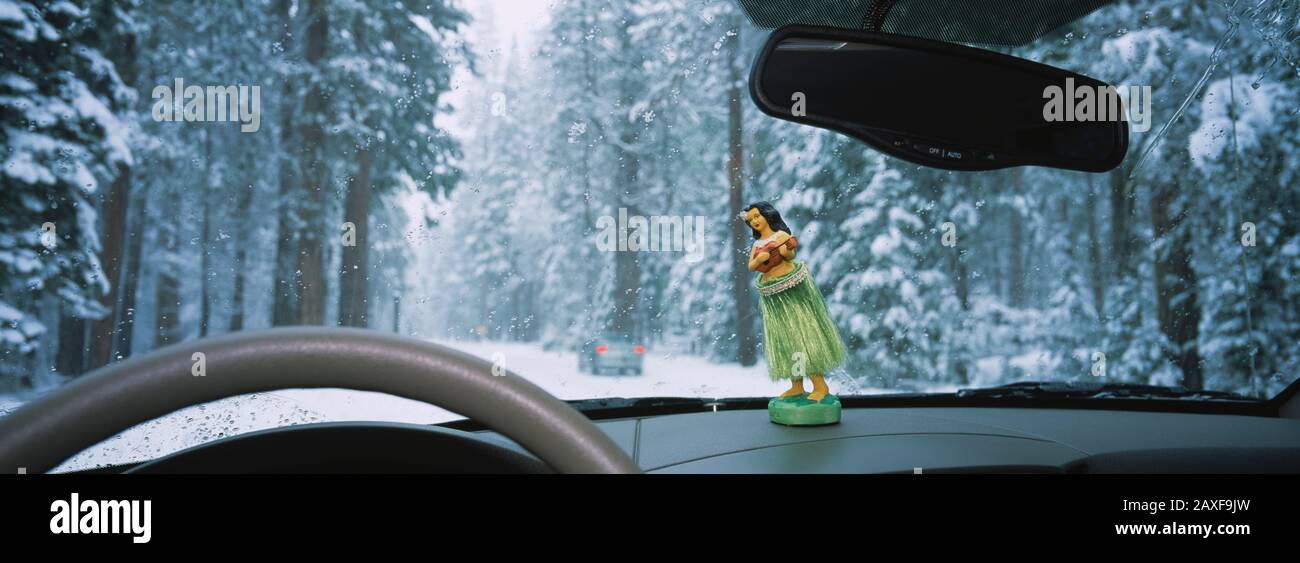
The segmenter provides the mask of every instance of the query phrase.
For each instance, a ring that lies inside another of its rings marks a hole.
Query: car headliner
[[[946,41],[980,45],[1013,46],[1024,45],[1096,10],[1113,0],[1002,0],[995,2],[976,2],[968,0],[738,0],[751,21],[758,27],[775,28],[793,24],[815,25],[874,31]]]

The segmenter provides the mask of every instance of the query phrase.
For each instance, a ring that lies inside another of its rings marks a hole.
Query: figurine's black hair
[[[746,214],[752,209],[757,209],[767,222],[770,228],[774,231],[784,231],[791,235],[795,235],[790,228],[784,221],[779,212],[772,204],[766,201],[760,201],[747,205],[742,213]],[[755,239],[761,238],[760,232],[751,228]],[[745,220],[742,214],[741,220]]]

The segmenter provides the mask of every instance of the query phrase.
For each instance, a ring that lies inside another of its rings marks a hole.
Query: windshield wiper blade
[[[640,398],[610,397],[565,401],[576,410],[586,413],[625,409],[677,408],[688,407],[698,408],[702,410],[707,403],[719,402],[721,400],[679,397],[648,397]]]
[[[1228,392],[1208,390],[1192,390],[1181,387],[1171,387],[1126,383],[1058,382],[1035,382],[1022,382],[987,388],[961,389],[955,394],[959,398],[1036,399],[1129,399],[1257,402],[1257,400]]]

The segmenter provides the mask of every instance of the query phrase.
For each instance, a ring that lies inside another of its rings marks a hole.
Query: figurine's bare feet
[[[811,376],[813,386],[813,390],[808,394],[807,398],[812,401],[817,402],[826,397],[829,393],[829,389],[823,377],[819,374],[815,374]]]
[[[783,399],[799,396],[804,394],[804,389],[790,389],[780,394],[778,398]]]
[[[806,392],[804,391],[802,378],[795,378],[791,380],[791,388],[780,394],[779,398],[784,399],[802,395]]]

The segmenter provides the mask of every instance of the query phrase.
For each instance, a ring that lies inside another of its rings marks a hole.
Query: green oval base
[[[774,398],[769,401],[768,410],[771,422],[789,426],[811,426],[835,424],[841,421],[841,403],[838,397],[834,395],[828,395],[819,402],[814,402],[808,399],[806,394],[785,399]]]

